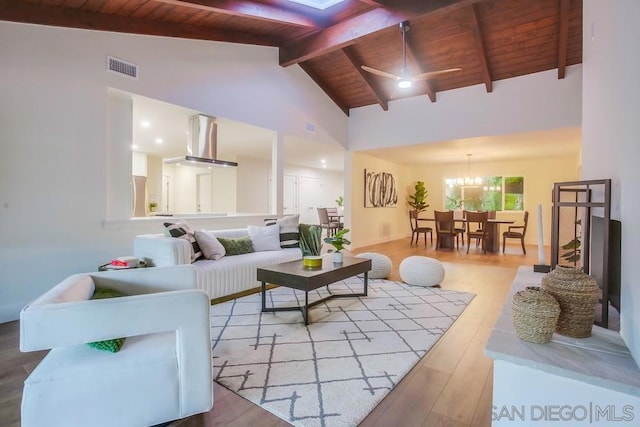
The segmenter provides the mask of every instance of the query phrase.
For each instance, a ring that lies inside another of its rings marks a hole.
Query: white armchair
[[[157,269],[149,268],[72,275],[23,309],[20,318],[20,351],[52,349],[25,381],[22,403],[22,426],[149,426],[207,411],[212,408],[213,402],[209,299],[204,291],[196,289],[196,271],[188,266]],[[89,347],[85,343],[127,336],[120,352],[112,353]],[[91,300],[95,288],[106,287],[118,290],[132,296]]]

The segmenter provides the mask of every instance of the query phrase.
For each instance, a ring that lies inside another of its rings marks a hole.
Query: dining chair
[[[339,228],[342,229],[344,225],[340,215],[337,207],[328,207],[327,209],[326,207],[328,217],[330,222],[336,222],[339,224]]]
[[[454,223],[454,215],[453,211],[434,211],[436,234],[436,250],[442,248],[443,238],[447,238],[451,239],[453,247],[453,240],[455,237],[456,246],[459,250],[459,243],[460,229],[456,229]]]
[[[481,241],[482,245],[483,253],[486,254],[486,242],[489,237],[487,229],[488,213],[487,211],[479,212],[465,211],[465,216],[468,224],[467,235],[467,253],[469,253],[470,243],[471,239],[476,239],[476,248]]]
[[[426,248],[427,238],[427,233],[430,234],[431,243],[433,246],[433,228],[429,227],[420,226],[418,219],[418,210],[410,210],[409,213],[411,227],[412,231],[411,244],[412,246],[414,237],[416,240],[416,244],[418,244],[420,234],[424,234],[424,243]]]
[[[326,208],[317,208],[319,219],[320,224],[322,228],[327,230],[327,236],[331,236],[335,234],[335,232],[339,230],[340,226],[339,222],[331,221]]]
[[[467,222],[465,221],[464,210],[462,211],[458,210],[454,210],[453,212],[454,218],[454,228],[457,232],[461,238],[463,246],[465,241],[464,236],[468,228]],[[461,221],[459,220],[463,220],[462,222],[462,226],[457,226],[455,225]]]
[[[515,239],[520,239],[521,244],[524,254],[526,254],[524,239],[526,234],[528,223],[529,211],[524,211],[523,225],[511,226],[508,227],[508,230],[503,233],[503,254],[505,250],[506,239],[510,238]]]

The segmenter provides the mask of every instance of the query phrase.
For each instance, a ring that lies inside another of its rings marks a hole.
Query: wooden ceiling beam
[[[471,6],[471,32],[473,36],[475,46],[478,56],[479,61],[480,61],[482,77],[485,84],[486,89],[488,93],[492,93],[492,78],[488,63],[486,49],[485,50],[482,34],[482,28],[478,16],[478,8],[476,3]]]
[[[410,19],[436,12],[444,12],[476,3],[481,0],[433,0],[431,1],[414,1],[419,5],[414,7],[419,12],[396,12],[387,9],[377,8],[338,23],[314,34],[293,41],[280,47],[280,65],[284,67],[315,58],[322,55],[345,47],[355,43],[357,39],[384,29]]]
[[[561,0],[560,5],[559,21],[558,52],[558,79],[562,79],[565,77],[566,71],[568,51],[569,25],[570,0]]]
[[[154,1],[178,6],[191,8],[242,17],[246,17],[259,20],[287,24],[302,27],[318,27],[319,23],[304,15],[278,7],[263,3],[258,3],[253,1],[237,0],[154,0]]]
[[[240,31],[233,31],[195,25],[173,23],[147,20],[148,19],[122,16],[108,15],[67,8],[44,6],[29,3],[17,2],[0,2],[0,20],[53,26],[148,35],[228,42],[267,46],[277,46],[278,42],[270,36],[252,34]]]
[[[406,42],[407,56],[409,60],[414,66],[418,72],[417,74],[422,74],[426,72],[423,66],[423,62],[417,57],[416,52],[415,46],[410,37],[406,37]],[[424,83],[427,94],[431,102],[436,102],[436,94],[428,80],[425,80]]]
[[[307,63],[300,63],[298,64],[309,76],[345,114],[348,117],[350,111],[349,107],[339,95],[329,86],[320,77]]]
[[[366,73],[361,67],[362,61],[355,51],[354,46],[346,46],[342,51],[364,81],[376,99],[378,103],[384,111],[388,111],[388,101],[381,87],[374,79],[370,73]]]

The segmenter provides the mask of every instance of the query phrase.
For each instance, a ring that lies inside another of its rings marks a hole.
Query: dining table
[[[497,253],[500,249],[500,225],[505,224],[514,224],[515,221],[511,220],[491,218],[487,222],[487,227],[488,237],[485,243],[487,252]],[[453,238],[442,239],[442,247],[453,249],[454,245]],[[470,222],[463,218],[454,218],[455,223],[467,223]],[[435,218],[417,218],[418,221],[428,221],[435,222]]]

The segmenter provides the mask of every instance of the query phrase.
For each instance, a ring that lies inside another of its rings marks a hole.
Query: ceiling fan
[[[419,74],[415,76],[410,76],[408,72],[406,56],[406,51],[407,47],[406,42],[406,32],[408,32],[410,28],[407,21],[399,24],[402,35],[403,46],[402,53],[402,67],[400,75],[394,74],[376,69],[365,65],[361,65],[362,69],[373,74],[396,80],[400,88],[409,88],[415,80],[416,81],[425,80],[454,72],[462,71],[462,68],[453,68]]]

